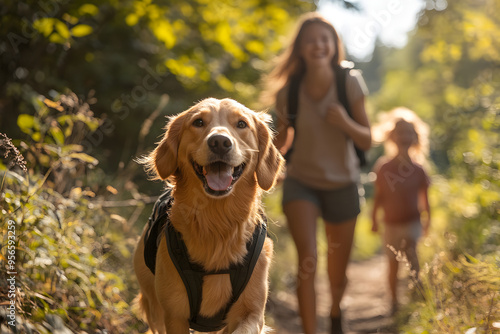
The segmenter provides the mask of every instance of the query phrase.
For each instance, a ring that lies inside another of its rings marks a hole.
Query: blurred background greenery
[[[136,238],[146,221],[153,201],[162,189],[162,183],[147,181],[144,172],[132,160],[152,149],[162,132],[166,116],[178,113],[204,97],[230,97],[259,110],[260,79],[272,66],[272,61],[293,34],[298,15],[318,8],[317,2],[298,0],[248,0],[226,1],[190,0],[106,0],[102,1],[60,0],[3,0],[0,10],[0,131],[13,140],[1,137],[1,198],[0,305],[7,305],[7,222],[16,221],[17,245],[17,310],[20,332],[52,333],[58,328],[91,333],[143,333],[146,328],[130,307],[138,288],[131,269],[131,256]],[[430,125],[433,224],[432,233],[419,248],[425,263],[423,299],[408,304],[408,316],[401,321],[401,331],[415,333],[493,332],[500,319],[500,217],[500,16],[500,2],[493,0],[425,0],[404,48],[387,47],[379,40],[370,56],[358,62],[371,92],[366,104],[371,122],[377,122],[377,114],[402,105],[414,110]],[[295,253],[279,205],[281,188],[264,199],[269,216],[276,222],[270,227],[277,253],[271,279],[273,293],[290,288]],[[356,234],[354,261],[368,258],[382,249],[378,238],[370,233],[371,179],[369,165],[364,171],[365,201]],[[362,13],[363,7],[357,2],[330,0],[341,7]],[[375,147],[368,153],[371,164],[382,154],[382,147]],[[16,149],[21,153],[28,169],[22,170]]]

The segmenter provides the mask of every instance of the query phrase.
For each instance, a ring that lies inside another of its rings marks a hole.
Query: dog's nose
[[[229,137],[222,135],[218,134],[211,136],[208,140],[208,144],[211,151],[217,154],[221,155],[225,154],[230,150],[232,146],[232,143]]]

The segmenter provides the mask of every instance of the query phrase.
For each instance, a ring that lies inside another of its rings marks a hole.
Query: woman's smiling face
[[[301,55],[304,60],[307,68],[329,65],[330,66],[331,62],[337,51],[333,35],[330,29],[325,25],[318,23],[314,23],[304,29],[300,44],[301,50]]]

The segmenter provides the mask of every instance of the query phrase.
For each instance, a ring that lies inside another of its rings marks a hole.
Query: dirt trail
[[[351,262],[348,268],[347,274],[349,282],[342,305],[344,316],[344,327],[347,334],[366,334],[370,333],[389,334],[398,333],[393,327],[393,321],[389,314],[390,310],[388,289],[386,281],[386,258],[382,255],[378,255],[368,260],[357,262]],[[300,320],[297,311],[297,303],[295,295],[291,292],[282,292],[272,296],[267,309],[273,314],[274,322],[272,326],[277,334],[292,334],[301,333]],[[330,301],[327,278],[325,273],[318,273],[316,288],[317,292],[318,334],[327,334],[329,330],[329,315]],[[406,283],[403,279],[400,283],[400,296],[404,295]]]

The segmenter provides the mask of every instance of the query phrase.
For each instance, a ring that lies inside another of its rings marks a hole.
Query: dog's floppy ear
[[[148,171],[154,174],[153,179],[160,179],[164,180],[176,172],[178,166],[177,161],[177,153],[184,121],[184,114],[179,114],[179,115],[171,117],[165,129],[165,134],[164,136],[157,146],[145,160]]]
[[[284,161],[282,156],[273,143],[272,139],[273,139],[272,133],[267,125],[271,120],[271,116],[263,112],[257,114],[256,121],[257,132],[259,153],[256,171],[257,180],[260,187],[264,190],[270,190],[276,181],[277,177],[282,170]]]

